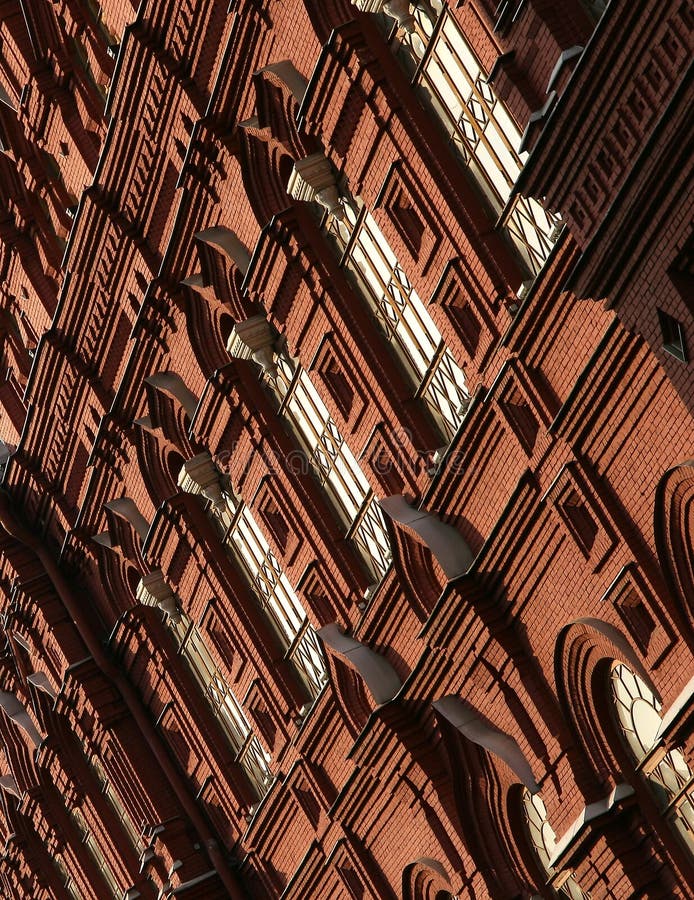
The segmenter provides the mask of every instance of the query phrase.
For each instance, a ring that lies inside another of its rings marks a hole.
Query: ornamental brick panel
[[[694,844],[694,452],[691,14],[680,0],[529,0],[268,2],[29,0],[0,6],[0,629],[0,895],[31,900],[243,897],[321,900],[691,897]]]

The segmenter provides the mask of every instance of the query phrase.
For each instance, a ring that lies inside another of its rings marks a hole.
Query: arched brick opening
[[[684,614],[690,630],[694,611],[694,460],[688,460],[667,471],[657,486],[654,515],[654,533],[659,560],[669,588]]]

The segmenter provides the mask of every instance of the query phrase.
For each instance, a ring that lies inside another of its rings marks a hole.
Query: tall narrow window
[[[53,857],[56,868],[60,874],[63,886],[73,900],[84,900],[78,885],[75,882],[70,873],[68,865],[66,860],[64,854],[58,854]]]
[[[626,743],[637,764],[638,770],[644,775],[664,814],[690,851],[694,854],[694,775],[680,748],[667,749],[661,735],[661,704],[643,679],[623,663],[615,663],[612,669],[611,686],[619,724]]]
[[[523,810],[526,824],[527,832],[534,851],[543,869],[547,876],[555,876],[555,872],[550,863],[556,848],[556,835],[549,822],[545,805],[539,793],[532,794],[525,787],[522,797]],[[591,896],[582,890],[573,873],[569,871],[561,884],[557,884],[560,893],[575,900],[587,900]]]
[[[225,493],[229,514],[222,513],[226,530],[226,544],[240,563],[253,589],[282,643],[313,698],[317,696],[327,679],[324,657],[314,630],[290,583],[273,553],[249,508]]]
[[[663,342],[663,348],[671,355],[683,362],[688,362],[687,351],[684,330],[681,322],[661,309],[657,309],[658,318],[661,330]]]
[[[325,227],[334,238],[342,255],[342,264],[355,278],[362,292],[368,301],[382,331],[395,350],[417,391],[437,421],[442,431],[450,441],[460,424],[469,404],[469,394],[463,372],[447,348],[425,305],[419,297],[372,215],[363,207],[360,212],[356,202],[348,197],[342,197],[343,218],[329,213]]]
[[[97,755],[93,754],[88,760],[89,765],[98,781],[102,792],[131,841],[133,847],[137,848],[141,838],[141,829],[137,827],[132,817],[123,804],[118,794],[114,789],[101,761]]]
[[[391,553],[382,512],[357,461],[349,448],[306,372],[284,351],[278,355],[276,374],[265,376],[280,404],[280,412],[287,420],[305,449],[306,460],[327,492],[347,530],[347,535],[353,541],[375,578],[381,579],[390,565]]]
[[[546,212],[538,202],[518,196],[509,202],[511,191],[520,173],[526,155],[519,152],[521,135],[487,80],[486,74],[445,3],[435,0],[430,2],[414,3],[414,31],[402,38],[413,74],[413,82],[421,96],[443,125],[454,149],[487,198],[496,214],[504,213],[501,223],[533,274],[541,269],[551,249],[551,234],[559,218]]]
[[[227,546],[245,574],[254,594],[277,635],[282,646],[291,660],[312,697],[319,694],[327,680],[325,660],[316,635],[301,604],[250,510],[242,501],[236,499],[227,491],[222,491],[223,502],[211,507],[211,512]],[[177,482],[191,492],[200,492],[200,485],[188,476],[184,465]],[[277,513],[273,531],[284,533],[284,524]]]
[[[179,650],[205,694],[213,711],[237,753],[237,759],[260,797],[264,796],[273,780],[268,766],[269,758],[252,730],[240,703],[227,684],[223,675],[210,655],[202,635],[197,626],[182,612],[177,622],[167,619],[177,641]]]

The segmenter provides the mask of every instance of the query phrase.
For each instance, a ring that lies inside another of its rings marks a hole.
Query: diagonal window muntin
[[[429,312],[369,210],[347,195],[341,198],[342,217],[329,213],[323,227],[334,239],[341,255],[341,264],[356,280],[373,313],[382,332],[395,351],[416,390],[416,395],[424,401],[447,439],[451,440],[460,425],[469,406],[469,394],[464,373],[447,347]]]
[[[224,496],[228,511],[217,511],[225,531],[225,542],[241,566],[254,593],[265,612],[289,658],[294,664],[312,699],[318,696],[327,681],[327,671],[324,657],[316,634],[293,588],[251,511],[245,503],[238,501],[225,491]]]
[[[258,795],[261,799],[269,789],[273,779],[269,766],[270,756],[264,751],[247,718],[242,706],[214,661],[199,627],[182,611],[176,622],[169,617],[169,626],[176,640],[179,652],[185,660],[207,699],[215,718],[219,721],[236,753],[237,760],[245,772]]]
[[[446,4],[435,1],[412,4],[414,31],[402,36],[400,42],[408,56],[408,68],[414,68],[411,81],[420,95],[442,124],[452,147],[481,189],[533,276],[541,270],[553,246],[555,229],[560,221],[558,216],[548,212],[535,199],[518,196],[511,198],[511,192],[528,155],[520,151],[521,135],[503,103],[495,94],[485,71]]]
[[[360,466],[316,389],[308,373],[283,349],[276,354],[276,371],[264,374],[266,382],[278,400],[280,415],[285,419],[304,450],[307,462],[319,482],[326,492],[339,518],[372,575],[380,582],[391,563],[391,551],[383,514]]]

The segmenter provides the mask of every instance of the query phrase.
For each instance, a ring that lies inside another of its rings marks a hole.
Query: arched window
[[[680,748],[668,749],[662,738],[663,722],[660,702],[645,681],[624,663],[618,662],[613,665],[611,673],[611,687],[619,725],[626,743],[636,762],[638,770],[643,774],[664,814],[690,851],[694,854],[694,776]]]
[[[549,822],[545,805],[539,793],[532,794],[526,787],[522,794],[522,805],[528,837],[538,860],[542,868],[548,877],[555,876],[555,870],[550,864],[556,848],[556,835]],[[581,888],[576,879],[574,873],[569,871],[553,878],[553,883],[562,895],[567,896],[575,900],[585,900],[591,896]],[[564,881],[560,879],[565,875]]]

